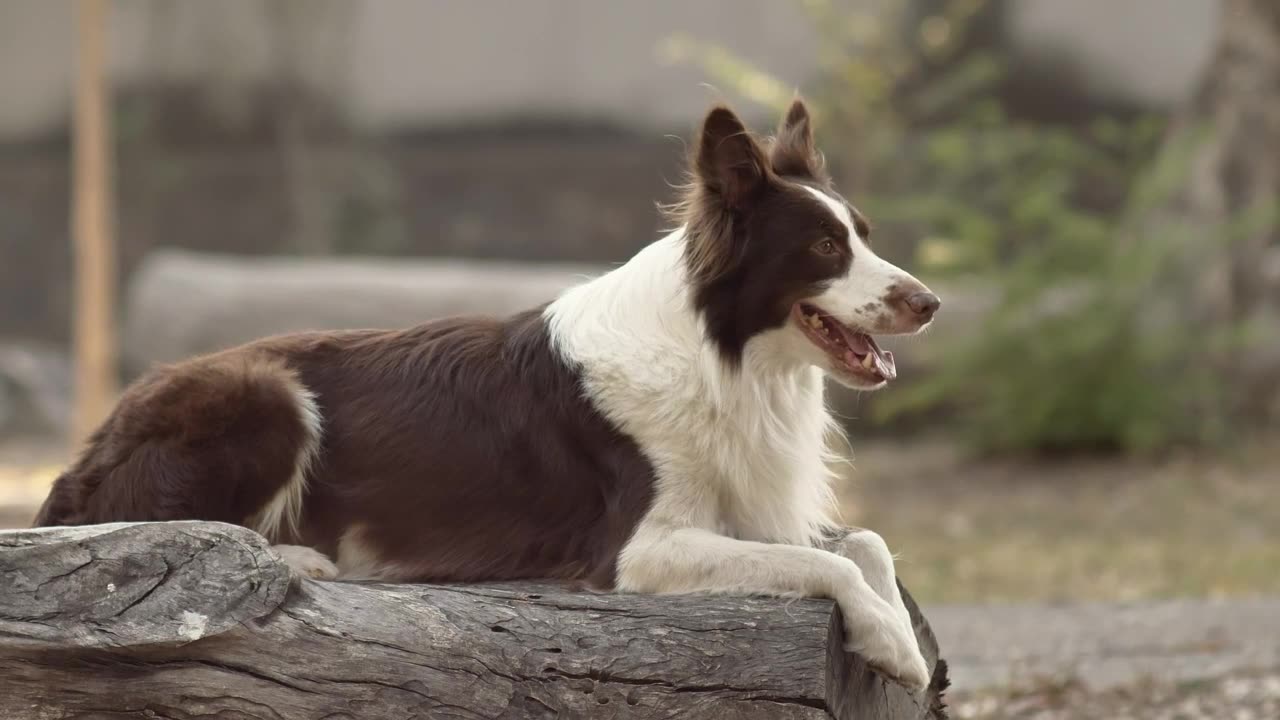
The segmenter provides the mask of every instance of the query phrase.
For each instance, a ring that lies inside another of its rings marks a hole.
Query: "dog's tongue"
[[[863,333],[851,333],[845,332],[845,340],[850,349],[846,354],[845,360],[851,364],[859,364],[868,369],[874,369],[887,380],[896,379],[896,367],[892,353],[881,349],[871,336]],[[869,367],[864,358],[871,358]]]

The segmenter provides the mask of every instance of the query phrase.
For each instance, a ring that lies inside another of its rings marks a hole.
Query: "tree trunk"
[[[1242,324],[1256,331],[1249,347],[1235,349],[1218,362],[1218,371],[1241,379],[1237,391],[1244,404],[1236,409],[1251,414],[1272,412],[1280,379],[1280,354],[1277,350],[1275,328],[1280,326],[1280,4],[1272,0],[1222,0],[1217,48],[1195,94],[1174,117],[1152,184],[1167,192],[1147,214],[1140,231],[1153,242],[1176,243],[1181,272],[1171,279],[1173,296],[1183,298],[1182,321],[1197,323],[1209,333]]]
[[[941,695],[947,674],[930,627],[908,599],[923,652],[934,670],[934,684],[921,699],[869,669],[860,658],[841,650],[842,624],[830,601],[728,597],[595,594],[552,585],[364,585],[294,578],[259,535],[242,528],[214,523],[174,522],[41,529],[0,533],[0,718],[156,718],[611,717],[944,719]]]
[[[1224,0],[1217,52],[1195,96],[1176,119],[1173,142],[1198,128],[1208,129],[1209,137],[1195,151],[1191,172],[1179,197],[1186,214],[1198,225],[1218,224],[1261,210],[1269,211],[1271,222],[1259,222],[1257,227],[1241,228],[1240,237],[1233,238],[1229,276],[1230,304],[1240,314],[1247,313],[1265,296],[1280,290],[1280,286],[1266,282],[1264,270],[1268,267],[1268,252],[1280,244],[1280,225],[1275,222],[1276,203],[1280,203],[1280,5],[1271,0]]]

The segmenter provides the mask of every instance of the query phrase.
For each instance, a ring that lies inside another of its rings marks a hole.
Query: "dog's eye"
[[[813,250],[820,255],[834,255],[838,253],[838,249],[835,243],[832,240],[828,239],[819,242],[813,246]]]

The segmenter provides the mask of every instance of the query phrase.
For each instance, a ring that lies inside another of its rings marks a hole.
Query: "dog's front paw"
[[[339,572],[337,567],[328,557],[310,547],[291,545],[276,545],[272,548],[290,568],[295,573],[300,576],[323,580],[331,580],[337,578]]]
[[[927,663],[920,651],[914,635],[908,635],[900,624],[885,618],[867,632],[847,631],[845,649],[862,657],[875,669],[897,680],[913,692],[923,691],[929,685],[930,673]]]

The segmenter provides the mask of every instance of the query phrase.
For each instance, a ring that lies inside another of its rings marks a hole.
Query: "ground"
[[[1280,672],[1259,673],[1240,673],[1210,681],[1176,682],[1148,681],[1102,691],[1091,691],[1074,682],[1047,681],[1024,688],[965,694],[952,699],[950,706],[954,717],[961,720],[1273,720],[1280,717]]]
[[[1054,461],[968,460],[953,446],[941,441],[897,445],[880,442],[857,445],[856,459],[845,511],[852,521],[880,532],[898,556],[900,573],[925,603],[1014,601],[1133,600],[1178,597],[1233,597],[1255,594],[1280,594],[1280,444],[1258,445],[1213,458],[1186,456],[1155,460],[1079,459]]]
[[[880,531],[899,557],[899,571],[929,614],[954,669],[953,711],[957,718],[1080,720],[1097,718],[1265,720],[1280,717],[1280,488],[1280,443],[1263,444],[1210,458],[1183,456],[1160,459],[972,460],[946,441],[921,440],[906,444],[855,441],[856,462],[841,499],[847,521]],[[60,442],[27,440],[0,443],[0,527],[25,526],[68,453]]]
[[[1214,458],[1186,456],[1153,460],[1079,459],[1064,461],[969,460],[946,442],[876,443],[859,445],[844,505],[850,520],[881,532],[898,555],[898,570],[923,603],[952,662],[958,687],[951,703],[955,718],[991,720],[1200,720],[1273,720],[1280,717],[1280,460],[1280,445],[1255,446]]]
[[[0,440],[0,528],[26,527],[70,453],[65,443],[55,439],[43,438],[9,438]]]

